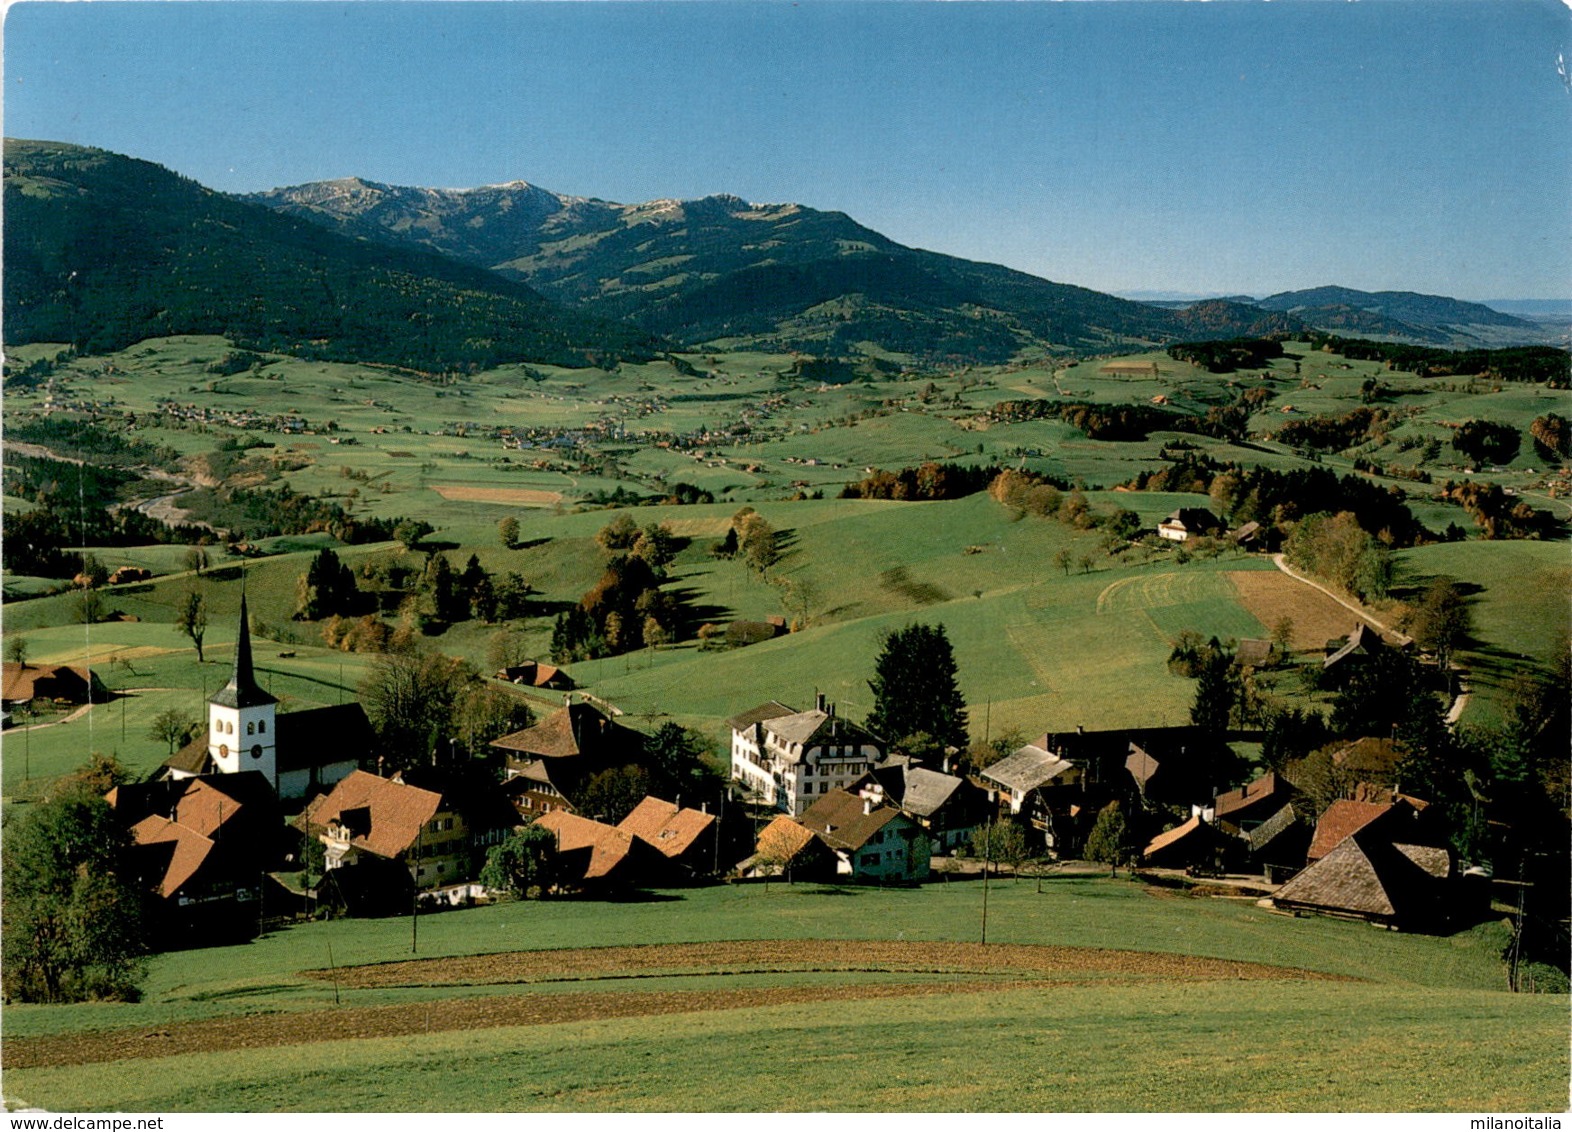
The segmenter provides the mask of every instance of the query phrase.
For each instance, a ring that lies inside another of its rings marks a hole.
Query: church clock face
[[[229,753],[229,749],[227,744],[220,743],[219,748],[219,753],[220,757],[227,757]]]
[[[264,750],[260,744],[254,744],[251,749],[250,754],[253,759],[261,759]]]

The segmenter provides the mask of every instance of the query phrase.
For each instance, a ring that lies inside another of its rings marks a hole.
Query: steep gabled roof
[[[1197,814],[1180,825],[1157,835],[1145,847],[1142,852],[1143,858],[1152,856],[1196,834],[1205,825]]]
[[[643,737],[613,720],[588,703],[578,702],[557,710],[537,724],[494,740],[490,745],[504,751],[535,758],[597,758],[617,755],[632,756],[642,745]]]
[[[922,817],[930,817],[945,805],[964,784],[964,778],[935,771],[922,767],[910,767],[905,772],[904,791],[898,802],[901,809]]]
[[[1217,820],[1236,819],[1264,809],[1267,814],[1275,812],[1286,798],[1294,792],[1291,786],[1274,772],[1268,772],[1252,782],[1238,788],[1217,795],[1213,804],[1214,815]]]
[[[557,836],[559,853],[576,854],[588,850],[588,859],[583,876],[584,880],[605,880],[620,870],[635,851],[637,841],[633,834],[609,825],[560,810],[554,810],[536,819],[534,824],[550,831]]]
[[[669,858],[680,857],[715,823],[715,816],[692,809],[683,808],[653,796],[646,796],[616,827],[649,843]]]
[[[844,790],[832,790],[817,799],[797,820],[804,828],[833,847],[854,850],[858,849],[884,827],[901,816],[899,810],[892,806],[874,805]]]
[[[1346,638],[1346,642],[1323,660],[1323,668],[1330,668],[1353,656],[1371,656],[1388,649],[1387,645],[1378,632],[1363,622],[1359,622]]]
[[[1249,846],[1252,853],[1259,853],[1274,841],[1296,827],[1303,827],[1303,823],[1294,805],[1290,803],[1283,806],[1247,835]]]
[[[138,847],[167,846],[170,855],[158,884],[159,895],[165,898],[173,897],[182,886],[189,882],[207,860],[216,846],[213,840],[192,828],[158,815],[150,815],[130,828]]]
[[[439,810],[443,799],[437,793],[384,779],[365,771],[355,770],[338,783],[313,813],[313,825],[325,826],[341,819],[347,811],[367,810],[368,828],[352,837],[349,844],[378,856],[392,858],[416,848],[423,828]]]
[[[1012,790],[1022,792],[1037,788],[1074,768],[1074,764],[1037,745],[1026,744],[1011,754],[980,771],[983,777],[999,783]]]
[[[789,715],[797,714],[797,710],[777,701],[772,700],[726,720],[728,728],[735,732],[745,731],[759,723]]]
[[[1313,861],[1327,855],[1344,840],[1390,810],[1391,805],[1340,799],[1331,804],[1321,816],[1317,824],[1315,834],[1307,855],[1309,860]]]

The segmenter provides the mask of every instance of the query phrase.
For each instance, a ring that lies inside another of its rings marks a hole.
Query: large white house
[[[814,801],[831,790],[848,788],[885,758],[885,742],[860,726],[837,716],[834,707],[820,694],[813,710],[800,712],[775,700],[728,720],[731,731],[731,777],[758,800],[797,817]]]

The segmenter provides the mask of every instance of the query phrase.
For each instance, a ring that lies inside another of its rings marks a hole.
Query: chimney
[[[1085,732],[1084,725],[1077,723],[1077,734],[1084,736]]]
[[[947,774],[950,773],[951,765],[951,760],[950,755],[946,753],[941,763],[942,771]]]
[[[873,807],[873,802],[871,798],[864,798],[864,804],[863,811],[865,815],[871,814]]]
[[[832,702],[828,704],[827,709],[828,714],[833,718],[836,714],[836,705]]]
[[[815,706],[817,711],[822,712],[826,711],[826,696],[822,693],[815,693]]]

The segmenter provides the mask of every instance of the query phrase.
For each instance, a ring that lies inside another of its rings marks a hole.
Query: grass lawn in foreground
[[[616,980],[594,986],[599,995],[801,982],[802,1003],[334,1040],[334,989],[296,972],[324,966],[330,943],[338,966],[409,957],[409,920],[340,921],[285,930],[248,945],[158,956],[142,1004],[6,1008],[7,1037],[146,1027],[280,1010],[307,1010],[321,1020],[322,1040],[250,1050],[7,1071],[7,1099],[54,1108],[168,1110],[972,1110],[1560,1110],[1567,1091],[1566,997],[1509,995],[1502,988],[1499,928],[1490,924],[1449,937],[1406,936],[1342,921],[1278,917],[1241,901],[1184,897],[1122,879],[1082,878],[994,883],[990,890],[989,940],[1128,948],[1251,960],[1353,976],[1354,982],[1129,978],[945,991],[931,984],[911,998],[838,1000],[834,987],[889,980],[876,972]],[[976,940],[982,884],[972,881],[893,890],[771,885],[692,890],[646,901],[509,904],[421,919],[421,957],[504,950],[730,939]],[[584,983],[341,991],[343,1009],[488,994],[547,996],[585,991]],[[871,1058],[889,1069],[877,1075],[847,1071]],[[759,1064],[778,1064],[791,1071],[759,1073]]]

